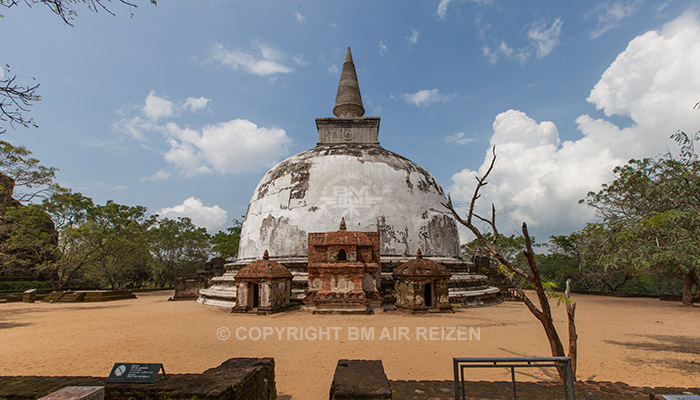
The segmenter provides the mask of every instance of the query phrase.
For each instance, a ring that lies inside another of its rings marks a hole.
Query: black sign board
[[[159,372],[162,371],[165,376],[165,372],[162,363],[153,364],[137,363],[115,363],[107,379],[107,383],[154,383],[159,377]]]

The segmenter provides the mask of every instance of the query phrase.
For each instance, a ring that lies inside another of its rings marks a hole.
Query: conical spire
[[[347,229],[346,227],[346,223],[344,217],[342,217],[341,220],[340,224],[340,228],[338,229],[342,230],[346,230]]]
[[[350,47],[348,47],[340,78],[335,104],[333,111],[334,115],[339,118],[359,118],[365,115],[355,68],[352,57]]]

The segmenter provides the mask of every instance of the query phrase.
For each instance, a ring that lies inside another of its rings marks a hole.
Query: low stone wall
[[[274,371],[274,358],[231,358],[215,368],[207,370],[200,374],[168,374],[155,383],[141,384],[105,384],[106,378],[94,377],[42,377],[38,376],[0,377],[0,400],[33,400],[67,386],[105,386],[105,399],[163,400],[172,399],[194,399],[247,400],[276,400],[276,391]]]
[[[136,298],[136,296],[131,290],[93,290],[89,291],[56,291],[52,292],[42,299],[47,302],[100,302]]]
[[[656,388],[631,386],[623,382],[579,381],[575,383],[575,400],[637,400],[654,399],[654,394],[700,394],[700,388]],[[454,381],[390,381],[394,399],[411,400],[454,400]],[[493,382],[487,381],[470,381],[465,383],[467,399],[512,399],[512,383],[508,381]],[[517,382],[517,388],[518,398],[531,399],[559,399],[564,398],[563,386],[558,382]]]

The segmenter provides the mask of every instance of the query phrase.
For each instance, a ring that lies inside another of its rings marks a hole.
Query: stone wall
[[[191,399],[250,400],[275,400],[277,396],[276,391],[274,371],[274,358],[231,358],[215,368],[207,370],[200,374],[167,374],[155,383],[143,384],[105,384],[106,378],[102,377],[47,377],[35,376],[13,377],[0,377],[0,400],[16,400],[35,399],[53,392],[67,386],[105,386],[105,399],[126,399],[143,400]]]

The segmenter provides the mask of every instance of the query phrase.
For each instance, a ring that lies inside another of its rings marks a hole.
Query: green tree
[[[483,235],[485,240],[490,243],[494,243],[495,247],[504,258],[510,262],[520,266],[527,265],[521,250],[525,247],[525,239],[521,236],[512,235],[510,236],[499,235],[495,238],[491,232],[485,232]],[[462,246],[463,256],[476,253],[484,255],[488,257],[491,264],[498,265],[498,260],[489,254],[489,249],[477,238]],[[534,247],[539,247],[540,245],[536,243],[535,238],[531,236],[531,242]]]
[[[161,219],[149,230],[150,251],[153,259],[151,265],[151,274],[156,287],[172,286],[177,280],[195,271],[206,263],[210,250],[210,237],[207,233],[205,228],[196,227],[189,218],[181,217],[175,220],[165,218]]]
[[[617,177],[612,183],[603,185],[601,191],[588,193],[587,199],[581,201],[596,209],[600,217],[600,246],[595,247],[596,253],[588,251],[592,258],[606,269],[613,268],[635,272],[648,271],[672,274],[683,278],[685,282],[682,293],[683,305],[691,305],[694,300],[700,298],[700,278],[698,272],[700,265],[700,175],[700,161],[693,144],[700,139],[697,134],[690,136],[681,131],[671,136],[681,147],[677,157],[669,152],[659,157],[631,160],[624,166],[616,167],[613,171]]]
[[[139,286],[147,277],[146,272],[151,261],[148,246],[148,229],[155,223],[155,217],[147,215],[145,207],[121,205],[109,200],[105,205],[99,205],[92,208],[87,213],[86,222],[78,227],[75,233],[87,248],[94,251],[90,258],[92,271],[113,289],[120,289],[127,286]]]
[[[638,274],[621,264],[615,256],[605,259],[599,256],[604,253],[613,254],[607,251],[616,247],[616,243],[613,236],[603,225],[590,223],[583,230],[566,235],[551,236],[547,253],[539,256],[542,273],[547,279],[553,281],[560,287],[570,278],[574,288],[588,291],[603,292],[616,292],[635,278]]]
[[[2,189],[0,195],[6,196],[10,196],[22,203],[27,203],[37,198],[45,198],[49,196],[56,187],[54,183],[56,168],[43,166],[38,159],[31,157],[32,152],[27,149],[23,146],[14,146],[5,141],[0,141],[0,172],[5,178],[1,179]]]
[[[1,218],[0,231],[0,251],[3,271],[10,273],[14,270],[21,271],[30,271],[38,266],[53,262],[61,256],[57,244],[58,236],[51,219],[39,205],[29,205],[27,206],[13,206],[6,209]]]
[[[61,255],[57,259],[41,265],[40,269],[49,275],[54,290],[62,290],[84,276],[85,269],[93,263],[96,250],[84,236],[86,229],[80,229],[82,224],[86,223],[88,214],[95,206],[91,199],[79,193],[75,193],[67,189],[61,188],[49,198],[43,201],[42,206],[54,222],[58,233],[58,248]]]
[[[226,260],[234,260],[237,258],[242,222],[235,218],[232,223],[233,225],[224,231],[220,231],[211,237],[212,248],[213,252],[218,256]]]

